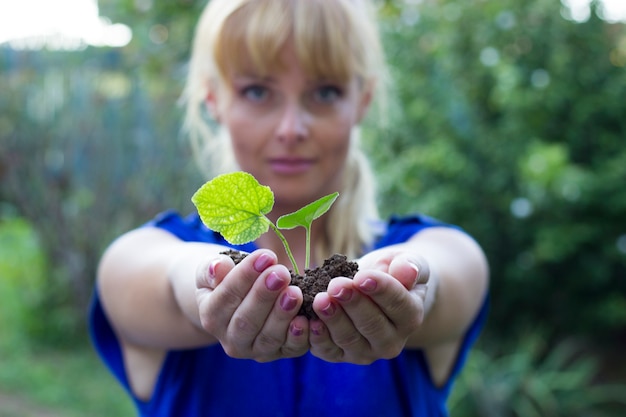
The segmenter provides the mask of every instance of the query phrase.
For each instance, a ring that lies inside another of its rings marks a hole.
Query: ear
[[[205,100],[208,111],[211,116],[216,122],[220,123],[220,118],[218,101],[216,92],[211,88],[209,88]]]

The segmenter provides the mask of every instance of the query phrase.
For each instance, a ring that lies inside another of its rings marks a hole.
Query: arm
[[[395,357],[405,348],[423,348],[428,352],[453,351],[480,307],[488,287],[488,270],[484,254],[475,241],[462,232],[449,228],[438,227],[423,230],[405,243],[383,248],[366,255],[359,262],[360,270],[353,280],[339,278],[332,280],[327,293],[318,294],[313,306],[322,321],[311,323],[311,340],[313,353],[327,360],[369,363],[377,359]]]
[[[123,345],[153,351],[204,346],[220,342],[226,351],[233,356],[250,358],[262,361],[303,354],[308,348],[308,324],[295,317],[303,298],[298,288],[289,287],[290,275],[286,267],[277,264],[276,254],[268,250],[256,250],[237,266],[225,255],[218,254],[227,248],[218,245],[195,242],[184,242],[167,232],[156,228],[141,228],[126,234],[114,242],[106,251],[101,262],[98,275],[98,287],[104,308]]]
[[[195,304],[195,270],[200,263],[217,255],[223,248],[217,245],[183,242],[164,230],[153,228],[140,228],[117,238],[105,252],[99,265],[97,286],[103,305],[111,322],[119,337],[125,342],[140,346],[163,350],[212,344],[217,342],[216,338],[201,329]]]
[[[411,248],[422,255],[430,267],[429,287],[426,298],[427,313],[422,324],[408,339],[407,347],[422,348],[455,342],[462,338],[481,307],[487,293],[489,281],[489,272],[486,257],[477,243],[467,235],[457,230],[446,228],[432,228],[422,232],[407,243]],[[430,288],[430,282],[436,283],[433,292]]]

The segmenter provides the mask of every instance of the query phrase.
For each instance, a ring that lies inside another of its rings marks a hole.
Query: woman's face
[[[229,93],[209,97],[209,103],[221,122],[229,131],[236,159],[241,169],[254,175],[261,184],[268,185],[274,192],[277,205],[298,207],[339,189],[350,142],[351,129],[362,119],[370,100],[370,93],[365,93],[356,78],[344,84],[333,80],[309,79],[299,64],[293,47],[289,43],[281,52],[282,70],[267,77],[260,77],[252,70],[242,73],[230,74],[232,89]]]

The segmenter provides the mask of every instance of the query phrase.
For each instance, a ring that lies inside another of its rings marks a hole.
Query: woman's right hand
[[[309,324],[307,318],[296,315],[302,303],[302,292],[297,286],[290,286],[290,273],[284,265],[277,264],[277,257],[271,250],[261,249],[250,254],[237,265],[226,255],[220,255],[199,268],[196,277],[196,296],[202,328],[217,338],[228,355],[235,358],[245,358],[263,362],[284,358],[301,356],[309,350]]]

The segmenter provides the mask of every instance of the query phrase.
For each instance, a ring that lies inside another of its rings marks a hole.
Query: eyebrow
[[[240,73],[233,75],[232,82],[243,81],[247,81],[247,80],[271,84],[277,83],[276,77],[255,75],[254,73]],[[318,86],[322,84],[331,84],[341,86],[345,86],[349,83],[338,80],[330,78],[321,78],[319,79],[306,79],[305,81],[307,86],[312,87]]]
[[[243,79],[250,79],[258,81],[267,82],[273,82],[277,81],[273,77],[269,76],[262,76],[256,75],[252,73],[241,73],[233,75],[233,80],[245,78]]]

